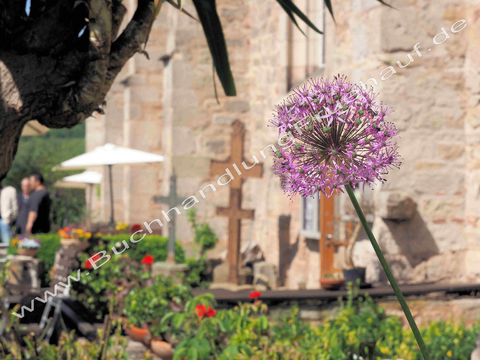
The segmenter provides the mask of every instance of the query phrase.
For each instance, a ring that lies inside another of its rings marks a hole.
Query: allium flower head
[[[377,180],[382,181],[390,168],[400,166],[401,162],[394,139],[398,135],[395,126],[384,119],[393,111],[382,104],[377,104],[372,89],[367,90],[357,85],[346,82],[346,77],[340,75],[332,80],[325,79],[311,80],[307,85],[298,87],[293,90],[294,94],[282,104],[277,107],[272,122],[279,130],[279,136],[284,145],[274,154],[274,172],[280,176],[285,193],[292,196],[298,193],[304,197],[320,192],[330,197],[336,189],[342,191],[343,186],[348,184],[354,187],[360,184],[371,185]]]

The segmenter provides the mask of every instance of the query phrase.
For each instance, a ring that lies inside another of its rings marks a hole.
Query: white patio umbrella
[[[165,158],[161,155],[155,154],[133,149],[125,148],[108,143],[89,152],[78,156],[63,162],[59,165],[55,166],[52,170],[59,170],[82,169],[93,166],[108,166],[109,174],[110,193],[111,213],[110,224],[114,224],[113,192],[112,179],[112,165],[132,165],[146,163],[163,162]]]
[[[65,177],[61,180],[56,182],[54,186],[58,187],[69,188],[86,189],[89,200],[89,207],[87,211],[88,216],[90,216],[93,197],[93,187],[101,183],[102,178],[102,174],[95,171],[84,171],[86,172]]]
[[[85,171],[82,173],[73,175],[65,177],[61,180],[56,182],[53,186],[59,187],[72,188],[76,188],[83,189],[88,187],[88,186],[100,184],[102,179],[102,174],[95,171]]]

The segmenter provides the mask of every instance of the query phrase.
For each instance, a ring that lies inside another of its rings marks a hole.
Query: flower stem
[[[387,263],[378,243],[375,238],[368,224],[364,214],[360,206],[350,185],[345,185],[345,188],[364,228],[380,262],[402,308],[413,333],[423,356],[424,360],[430,360],[430,357],[423,339],[402,293]]]

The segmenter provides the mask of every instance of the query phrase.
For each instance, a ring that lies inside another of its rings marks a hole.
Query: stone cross
[[[242,184],[243,180],[238,173],[242,173],[242,177],[254,177],[258,178],[262,176],[263,170],[262,164],[257,164],[249,170],[243,169],[244,173],[239,169],[240,164],[244,161],[243,155],[244,137],[244,129],[243,124],[239,121],[233,122],[233,130],[231,138],[231,155],[227,161],[223,162],[212,161],[210,169],[211,175],[221,175],[225,174],[225,169],[231,166],[235,169],[238,175],[229,183],[230,189],[229,208],[217,207],[216,211],[217,215],[228,217],[228,252],[227,259],[229,266],[228,282],[238,284],[238,270],[240,260],[241,223],[241,219],[254,219],[254,210],[241,210],[242,192]],[[253,165],[245,162],[245,167],[249,167]]]
[[[177,196],[176,180],[177,178],[174,170],[170,178],[170,186],[169,188],[170,192],[168,196],[154,196],[153,199],[155,203],[160,203],[168,205],[171,208],[183,202],[185,199]],[[174,210],[170,216],[168,236],[168,244],[167,263],[175,263],[175,252],[176,218],[176,213]]]

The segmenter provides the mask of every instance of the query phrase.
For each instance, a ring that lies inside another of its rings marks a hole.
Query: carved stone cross
[[[170,192],[168,196],[154,196],[153,201],[156,203],[160,203],[168,205],[171,208],[183,202],[185,199],[181,197],[177,196],[176,180],[177,178],[174,170],[170,178]],[[167,263],[175,263],[175,255],[176,221],[176,211],[173,211],[170,216],[168,236],[168,244]]]
[[[254,210],[245,210],[241,209],[242,193],[241,189],[242,187],[243,177],[253,177],[258,178],[262,176],[263,170],[262,164],[257,164],[250,169],[245,169],[252,166],[252,164],[244,162],[243,154],[244,140],[244,129],[243,124],[239,121],[233,122],[233,132],[231,138],[231,155],[227,161],[223,162],[212,161],[210,171],[212,175],[224,175],[227,167],[233,167],[237,174],[230,183],[229,208],[217,207],[216,211],[217,215],[228,217],[228,252],[227,259],[229,266],[229,272],[228,279],[230,283],[238,284],[238,270],[240,260],[241,223],[241,219],[254,219]],[[241,171],[239,167],[242,164],[244,168]]]

